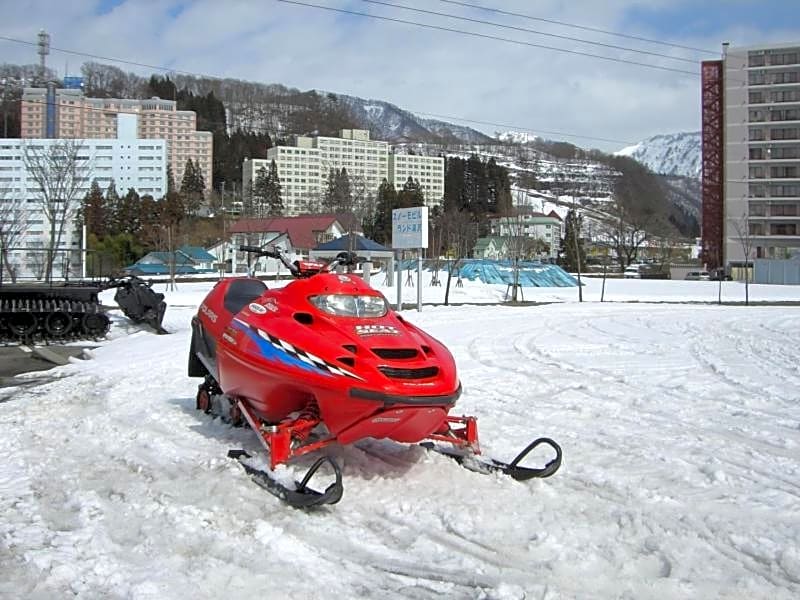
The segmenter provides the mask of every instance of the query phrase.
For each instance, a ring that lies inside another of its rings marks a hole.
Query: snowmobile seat
[[[238,313],[247,304],[251,302],[260,296],[267,290],[267,286],[263,281],[255,279],[240,279],[232,282],[225,294],[223,303],[226,310],[232,314]]]

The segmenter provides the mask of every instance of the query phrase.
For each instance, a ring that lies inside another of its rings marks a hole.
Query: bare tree
[[[751,230],[751,225],[749,222],[749,217],[747,213],[743,213],[740,217],[732,222],[736,236],[744,257],[745,296],[745,305],[749,305],[749,287],[750,273],[751,257],[754,241],[754,236]]]
[[[83,190],[87,187],[91,170],[89,157],[80,153],[87,151],[81,148],[81,140],[63,139],[47,145],[23,144],[23,160],[30,183],[34,183],[38,193],[37,204],[49,228],[49,238],[47,242],[44,275],[46,281],[51,281],[55,254],[60,246],[66,230],[73,225],[74,218],[80,206],[80,200]]]
[[[15,266],[9,256],[8,252],[17,246],[26,232],[28,219],[25,204],[24,194],[14,192],[8,187],[0,188],[0,275],[4,270],[8,275],[12,282],[16,281],[17,274]]]

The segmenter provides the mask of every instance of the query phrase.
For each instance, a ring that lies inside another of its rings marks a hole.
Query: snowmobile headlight
[[[383,297],[370,295],[357,295],[332,294],[309,297],[310,302],[320,310],[331,315],[366,318],[375,318],[384,316],[387,312],[387,306]]]

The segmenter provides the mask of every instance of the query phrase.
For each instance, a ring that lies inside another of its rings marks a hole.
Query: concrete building
[[[24,88],[21,100],[21,138],[71,138],[86,139],[117,138],[118,114],[134,114],[138,116],[136,136],[143,139],[158,139],[167,141],[167,160],[172,169],[176,185],[180,186],[187,160],[191,159],[199,164],[203,174],[207,190],[211,190],[213,139],[212,132],[196,131],[196,113],[192,111],[178,111],[176,101],[154,98],[146,100],[86,98],[80,89]]]
[[[749,238],[753,248],[748,258],[787,258],[800,253],[800,42],[736,48],[725,46],[722,61],[703,61],[703,259],[709,268],[741,264],[745,259],[743,243]]]
[[[444,157],[403,154],[390,154],[389,159],[389,180],[395,187],[397,191],[401,191],[410,176],[421,185],[427,207],[432,207],[441,203],[444,195]]]
[[[245,194],[249,193],[260,169],[265,168],[268,172],[272,159],[276,162],[280,180],[285,216],[292,216],[306,212],[309,201],[316,202],[325,194],[331,169],[338,172],[344,167],[349,175],[352,193],[366,196],[375,194],[384,178],[401,190],[409,175],[419,182],[425,194],[427,205],[432,206],[441,202],[444,191],[444,158],[389,154],[389,142],[372,140],[367,130],[341,130],[341,137],[296,137],[293,146],[281,146],[269,148],[266,159],[245,159],[243,166],[243,185]]]
[[[79,146],[77,154],[79,169],[75,172],[80,182],[72,200],[79,203],[89,190],[92,180],[97,180],[103,192],[113,179],[120,196],[133,187],[141,196],[147,194],[159,199],[166,191],[167,143],[162,139],[140,139],[135,136],[137,115],[118,114],[115,129],[120,137],[116,139],[77,139],[71,142]],[[65,143],[56,139],[13,139],[0,139],[0,217],[12,215],[16,219],[25,219],[24,231],[13,247],[7,249],[19,277],[38,277],[44,249],[48,247],[50,227],[41,202],[41,190],[26,165],[25,155],[46,157],[53,146]],[[66,225],[59,247],[59,269],[54,270],[54,277],[76,276],[80,274],[80,255],[81,237],[71,220]]]
[[[562,220],[553,210],[551,213],[546,215],[541,213],[524,214],[512,217],[498,217],[489,219],[490,231],[491,235],[506,239],[513,238],[524,238],[533,241],[538,240],[542,241],[548,249],[546,258],[554,259],[558,257],[562,235]]]

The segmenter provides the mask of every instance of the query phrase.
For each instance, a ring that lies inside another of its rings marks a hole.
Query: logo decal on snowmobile
[[[277,313],[279,309],[278,308],[276,300],[273,298],[267,298],[264,302],[263,306],[270,312]]]
[[[261,315],[266,314],[267,310],[265,307],[260,304],[254,303],[250,303],[248,307],[252,313]]]
[[[204,302],[200,306],[200,311],[207,316],[207,317],[212,323],[216,323],[218,317],[216,313],[208,307]]]
[[[396,327],[388,325],[355,325],[355,333],[360,336],[387,335],[399,335],[399,331]]]
[[[338,278],[340,282],[345,283],[350,283],[351,281],[350,277],[346,275],[339,275]]]
[[[257,328],[251,326],[238,319],[234,319],[234,324],[247,334],[258,346],[264,356],[269,359],[277,359],[294,366],[315,371],[321,371],[326,374],[344,376],[364,381],[362,377],[343,369],[301,349],[296,348],[291,344]]]

